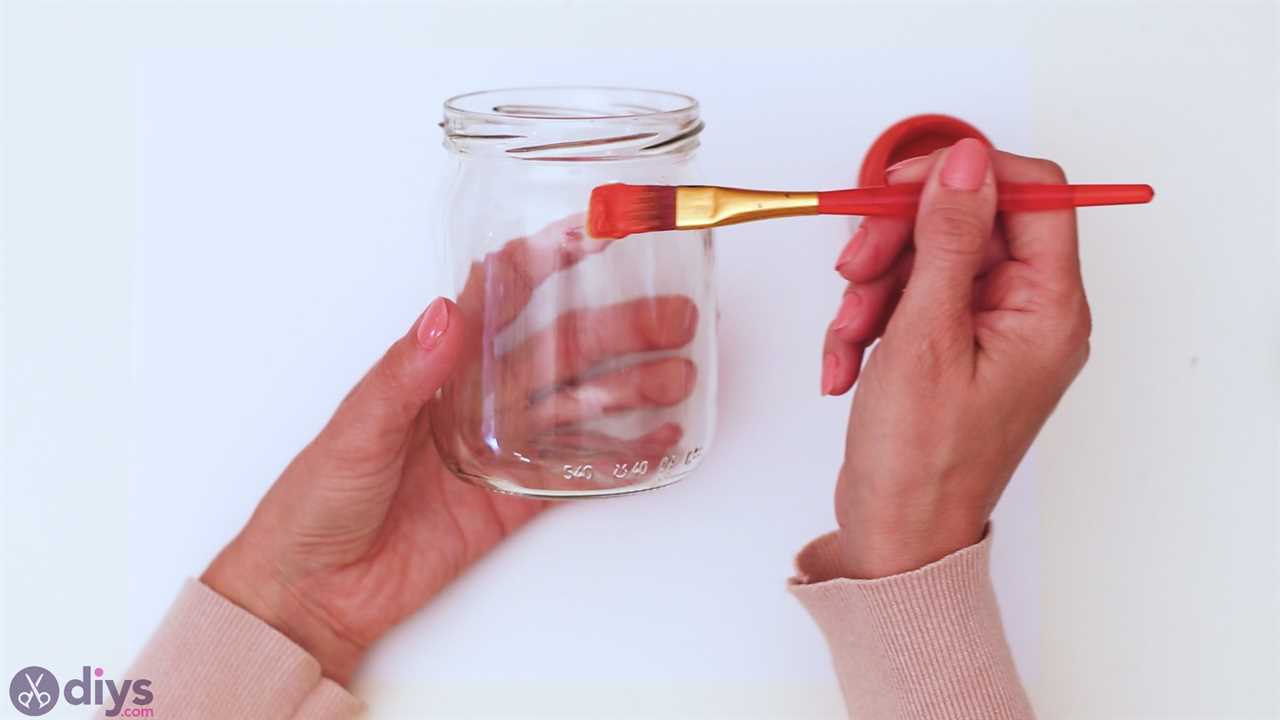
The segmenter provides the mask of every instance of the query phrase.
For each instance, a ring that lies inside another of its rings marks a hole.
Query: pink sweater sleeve
[[[876,580],[853,580],[839,577],[833,534],[817,539],[801,552],[791,590],[816,620],[827,639],[851,717],[861,720],[1023,720],[1034,717],[1005,641],[988,569],[990,532],[982,541],[917,570]],[[250,717],[260,720],[288,719],[341,720],[362,714],[364,704],[321,674],[318,662],[285,636],[200,583],[189,580],[127,676],[151,679],[153,716],[178,720],[217,717]]]
[[[839,577],[834,533],[821,537],[806,547],[797,558],[797,576],[791,580],[791,590],[817,622],[829,645],[850,716],[859,720],[1023,720],[1035,717],[1016,672],[1004,634],[989,571],[990,531],[982,541],[914,571],[872,580],[853,580]]]
[[[331,680],[322,677],[319,663],[303,649],[270,626],[195,580],[189,580],[126,677],[151,679],[153,716],[169,720],[219,718],[337,720],[355,717],[363,712],[364,704]]]

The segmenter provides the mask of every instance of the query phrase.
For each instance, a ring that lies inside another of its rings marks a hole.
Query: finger
[[[915,254],[909,251],[897,259],[889,271],[868,282],[850,285],[842,298],[841,305],[832,324],[832,331],[840,339],[851,343],[858,342],[869,343],[882,333],[895,307],[908,278]]]
[[[877,278],[892,269],[905,248],[910,245],[915,219],[909,218],[871,216],[865,219],[838,259],[836,269],[845,278],[856,283],[865,283]],[[940,150],[929,155],[908,159],[886,170],[888,184],[925,181],[932,164],[944,151]],[[990,239],[984,246],[984,261],[982,266],[985,270],[1009,258],[1009,253],[1001,223],[997,223]]]
[[[930,169],[942,155],[947,148],[940,148],[927,154],[905,159],[886,168],[885,175],[887,184],[911,183],[922,182],[928,177]]]
[[[987,146],[975,139],[964,139],[947,149],[931,170],[923,189],[915,227],[916,257],[905,295],[896,314],[908,326],[925,331],[932,340],[968,340],[972,338],[972,300],[974,279],[981,269],[985,246],[992,233],[996,209],[996,187]]]
[[[1003,213],[1010,256],[1037,269],[1048,284],[1066,292],[1082,286],[1076,226],[1076,212],[1072,209],[1044,211]],[[1047,160],[1025,157],[1003,152],[995,152],[992,157],[996,176],[1000,182],[1066,184],[1066,177],[1059,165]]]
[[[635,365],[611,372],[574,386],[560,389],[535,403],[530,410],[530,426],[534,432],[580,423],[603,416],[643,408],[672,406],[688,398],[693,390],[696,378],[696,365],[686,358],[665,358]]]
[[[995,310],[1029,311],[1034,309],[1037,293],[1036,286],[1035,271],[1027,265],[1017,262],[1006,262],[1000,264],[977,283],[975,290],[975,309],[980,312]]]
[[[866,346],[860,343],[850,343],[839,339],[829,327],[824,340],[822,371],[821,370],[821,395],[839,396],[850,389],[860,373],[862,357]]]
[[[531,392],[547,386],[570,381],[600,363],[612,358],[640,352],[676,349],[689,343],[695,335],[698,319],[698,307],[686,296],[671,295],[646,298],[595,308],[579,309],[562,314],[547,328],[526,339],[500,359],[509,392]]]
[[[423,406],[444,383],[455,365],[461,349],[462,321],[455,305],[445,298],[437,298],[428,307],[405,336],[396,341],[347,396],[317,439],[317,445],[355,459],[368,458],[373,462],[384,461],[385,453],[402,448]]]
[[[866,218],[860,226],[838,260],[836,270],[846,279],[855,283],[863,284],[876,280],[892,269],[910,244],[915,221],[886,216]],[[989,241],[984,243],[982,269],[984,271],[1011,257],[1002,218],[995,225]]]
[[[843,277],[853,282],[864,283],[880,277],[891,268],[911,239],[912,219],[895,217],[867,217],[862,222],[837,260],[836,271]]]
[[[585,430],[558,431],[544,435],[539,441],[539,446],[546,451],[561,454],[568,452],[585,453],[582,457],[586,459],[606,457],[619,458],[666,449],[678,443],[683,435],[683,429],[678,423],[668,422],[636,438],[624,439],[602,432]]]
[[[1002,214],[997,214],[990,238],[983,251],[983,258],[980,269],[980,274],[985,274],[1000,264],[1010,259],[1007,234],[1004,228],[1004,218]]]
[[[836,269],[845,278],[856,283],[864,283],[879,277],[891,269],[903,251],[910,243],[914,219],[888,216],[872,216],[864,219],[856,232],[837,260]],[[933,162],[940,156],[940,152],[909,159],[889,168],[886,172],[887,184],[893,184],[924,181]]]
[[[1000,302],[1012,302],[1005,310],[1029,310],[1030,306],[1025,301],[1024,280],[1028,275],[1029,266],[1022,263],[1010,263],[1009,248],[1009,241],[1005,240],[1004,218],[996,214],[996,226],[991,233],[997,244],[998,250],[989,253],[982,261],[982,268],[974,282],[973,299],[973,309],[979,313],[990,310],[1000,309]],[[1011,288],[1009,275],[1012,269],[1016,277],[1011,280],[1020,287]]]
[[[487,323],[496,330],[505,327],[526,307],[536,288],[555,272],[571,267],[590,255],[604,250],[613,240],[593,238],[584,231],[585,215],[576,214],[552,223],[531,236],[512,240],[472,265],[465,287],[459,295],[459,303],[465,307],[484,308]]]

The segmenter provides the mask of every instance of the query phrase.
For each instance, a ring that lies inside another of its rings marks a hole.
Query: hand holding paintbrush
[[[837,267],[850,284],[843,292],[822,344],[822,392],[828,395],[846,394],[856,381],[834,510],[840,526],[835,539],[842,577],[877,578],[913,570],[982,540],[991,513],[1016,466],[1088,357],[1091,314],[1081,275],[1075,213],[1070,210],[996,213],[999,186],[1006,183],[1066,183],[1055,163],[989,150],[977,141],[963,140],[932,156],[898,164],[885,173],[888,184],[925,182],[918,213],[913,218],[875,217],[862,222]]]
[[[911,216],[916,212],[923,184],[915,183],[819,192],[764,191],[710,186],[679,186],[633,185],[614,183],[595,188],[591,193],[587,229],[591,236],[599,238],[620,238],[636,233],[707,228],[778,217],[817,215]],[[1155,193],[1150,185],[1079,185],[1003,183],[998,186],[998,210],[1014,212],[1071,208],[1087,206],[1148,203]]]

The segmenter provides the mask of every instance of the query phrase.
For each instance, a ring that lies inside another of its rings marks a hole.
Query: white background
[[[431,203],[440,165],[438,102],[448,94],[495,85],[595,82],[684,89],[704,100],[703,170],[714,181],[795,187],[849,185],[867,143],[889,123],[911,112],[946,111],[972,120],[1004,148],[1057,158],[1076,181],[1151,181],[1160,195],[1151,207],[1085,211],[1081,223],[1088,287],[1095,310],[1094,356],[1001,505],[995,573],[1016,655],[1043,717],[1260,716],[1278,713],[1277,418],[1280,361],[1276,291],[1276,11],[1269,5],[1152,10],[1154,6],[1005,8],[559,3],[413,7],[4,5],[3,505],[0,671],[99,664],[118,673],[141,644],[183,578],[200,570],[355,378],[436,292]],[[354,687],[378,717],[441,715],[835,716],[843,712],[817,631],[782,588],[793,551],[831,525],[830,492],[848,403],[817,398],[818,343],[841,286],[829,268],[849,228],[841,219],[801,219],[720,232],[721,425],[709,461],[689,482],[648,496],[564,507],[521,534],[378,648]]]

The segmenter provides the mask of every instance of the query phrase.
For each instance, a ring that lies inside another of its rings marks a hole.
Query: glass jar
[[[590,190],[604,183],[694,184],[692,159],[702,125],[696,100],[675,93],[617,88],[559,87],[485,91],[451,98],[444,105],[444,143],[455,161],[445,198],[443,240],[452,286],[465,327],[465,350],[453,377],[429,404],[434,442],[446,466],[462,479],[504,492],[549,499],[615,495],[662,487],[691,473],[705,456],[714,426],[716,371],[714,257],[710,231],[654,232],[613,241],[590,238],[584,230]]]

